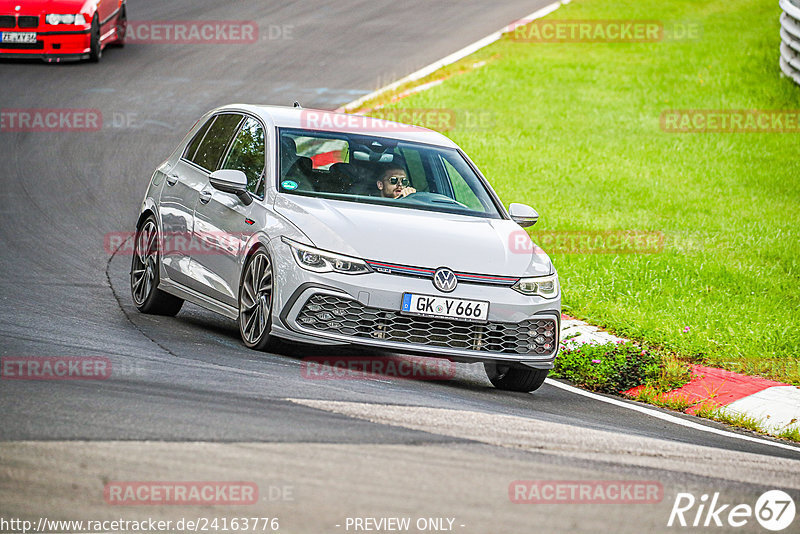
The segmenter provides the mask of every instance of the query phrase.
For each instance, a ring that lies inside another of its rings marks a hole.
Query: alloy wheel
[[[272,268],[270,258],[263,252],[257,252],[251,259],[246,270],[240,293],[240,314],[239,321],[241,333],[244,340],[250,346],[257,345],[263,338],[269,322],[272,300]]]
[[[138,306],[143,305],[153,290],[156,269],[158,265],[157,258],[158,250],[157,241],[157,230],[153,221],[149,220],[143,225],[136,238],[131,275],[132,281],[132,293],[134,300]]]

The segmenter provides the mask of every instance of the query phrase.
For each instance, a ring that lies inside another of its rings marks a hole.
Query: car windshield
[[[455,149],[369,136],[308,130],[280,129],[279,134],[280,165],[279,192],[347,201],[381,204],[414,209],[461,214],[489,218],[501,218],[498,208],[483,183],[460,153]]]

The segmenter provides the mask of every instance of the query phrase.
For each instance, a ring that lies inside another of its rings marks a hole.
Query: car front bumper
[[[490,302],[488,322],[478,323],[401,314],[400,309],[404,293],[445,296],[432,285],[431,279],[374,272],[360,275],[332,273],[319,274],[301,268],[294,260],[287,245],[274,239],[271,244],[276,286],[273,301],[272,334],[287,339],[318,344],[357,344],[399,351],[446,357],[458,361],[493,361],[516,362],[543,369],[551,369],[559,348],[560,316],[560,296],[554,299],[525,296],[506,286],[462,283],[447,297]]]
[[[46,61],[64,61],[85,59],[89,57],[90,49],[90,29],[59,31],[32,29],[16,29],[12,30],[0,29],[0,32],[15,31],[13,32],[29,31],[37,34],[35,43],[0,43],[0,58],[24,58],[42,59]]]

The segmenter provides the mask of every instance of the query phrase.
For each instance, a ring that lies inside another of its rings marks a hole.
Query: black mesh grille
[[[305,328],[359,338],[369,338],[388,341],[504,354],[535,355],[543,356],[553,354],[557,343],[556,321],[552,319],[527,320],[519,323],[491,323],[484,324],[402,315],[398,312],[378,309],[364,306],[357,301],[336,296],[316,294],[306,302],[296,321]]]
[[[18,20],[18,26],[21,28],[37,28],[39,25],[39,17],[35,16],[20,16]]]
[[[12,14],[12,16],[4,15],[5,16],[0,16],[0,28],[14,28],[15,26],[15,18]]]
[[[42,41],[38,41],[34,43],[0,43],[0,49],[20,49],[35,50],[39,50],[44,48],[44,44]]]

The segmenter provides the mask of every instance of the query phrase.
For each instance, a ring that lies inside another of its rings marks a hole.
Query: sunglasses
[[[399,181],[404,187],[406,187],[410,185],[410,180],[406,177],[396,176],[392,176],[384,179],[388,180],[391,185],[397,185]]]

